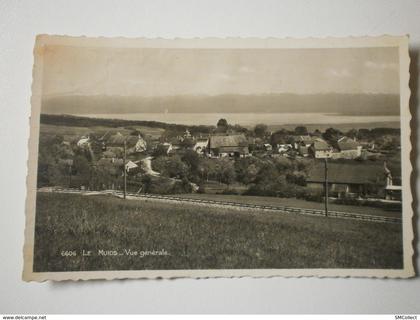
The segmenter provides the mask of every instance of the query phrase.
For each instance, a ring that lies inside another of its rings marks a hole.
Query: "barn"
[[[248,142],[244,134],[235,134],[233,135],[213,135],[209,137],[208,148],[208,152],[211,157],[224,157],[228,156],[233,157],[245,157],[249,155]]]
[[[386,177],[384,169],[381,164],[367,164],[363,163],[359,164],[347,163],[328,163],[328,179],[329,193],[331,196],[340,198],[347,197],[367,197],[371,195],[378,196],[379,193],[383,197],[386,184]],[[317,162],[310,170],[306,180],[308,188],[316,190],[323,190],[325,183],[325,167],[323,162]]]

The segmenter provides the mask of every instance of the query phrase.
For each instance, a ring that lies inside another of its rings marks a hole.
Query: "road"
[[[145,170],[146,174],[148,174],[152,176],[160,176],[160,173],[156,171],[153,170],[151,165],[152,161],[152,157],[149,156],[141,160],[143,167],[141,167]]]

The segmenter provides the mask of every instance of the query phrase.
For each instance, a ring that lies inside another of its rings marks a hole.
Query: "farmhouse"
[[[296,149],[300,156],[306,157],[310,155],[310,148],[314,141],[314,138],[308,135],[300,135],[295,138],[294,148]]]
[[[193,150],[199,154],[203,154],[206,150],[208,145],[209,139],[199,138],[197,138],[193,147]]]
[[[213,135],[209,137],[208,148],[208,152],[210,156],[215,157],[224,157],[228,156],[235,157],[244,157],[249,155],[248,142],[247,138],[242,134],[235,134],[233,135]]]
[[[320,138],[315,138],[314,141],[309,149],[312,156],[316,158],[329,158],[331,157],[333,148],[324,140]]]
[[[340,198],[345,197],[357,197],[364,196],[368,197],[371,195],[377,196],[379,194],[384,195],[384,191],[386,186],[386,178],[383,166],[375,164],[328,163],[328,181],[329,193],[331,196]],[[310,171],[306,180],[308,188],[315,190],[323,190],[325,183],[325,168],[323,163],[317,162]]]
[[[361,156],[362,148],[362,146],[354,140],[348,137],[342,137],[337,141],[337,145],[339,150],[339,155],[338,153],[337,158],[350,159],[355,159]]]
[[[302,146],[309,148],[313,143],[314,142],[314,138],[308,135],[302,136],[302,135],[295,138],[295,149],[299,150],[299,147]]]
[[[135,163],[131,161],[129,161],[125,164],[125,168],[127,172],[129,172],[134,169],[139,167],[138,166],[136,163]]]
[[[127,152],[129,153],[144,152],[147,148],[147,144],[145,140],[143,139],[141,135],[133,135],[125,136],[119,132],[115,133],[117,134],[112,135],[107,139],[106,144],[107,147],[112,147],[123,148],[124,144],[124,140],[126,142]]]

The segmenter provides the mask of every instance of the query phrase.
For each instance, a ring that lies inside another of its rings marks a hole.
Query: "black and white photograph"
[[[51,280],[112,278],[305,275],[316,276],[408,277],[413,275],[410,176],[411,166],[409,161],[408,58],[406,37],[291,40],[225,39],[168,40],[39,36],[36,43],[32,105],[30,156],[34,160],[29,163],[24,280]]]

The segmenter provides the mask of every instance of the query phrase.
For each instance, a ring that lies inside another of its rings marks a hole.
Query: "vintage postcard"
[[[37,37],[34,52],[32,109],[29,149],[23,279],[27,281],[144,278],[269,277],[273,276],[364,277],[404,278],[414,276],[413,260],[412,193],[410,189],[410,134],[408,37],[380,37],[305,39],[142,39],[74,37],[41,35]]]

